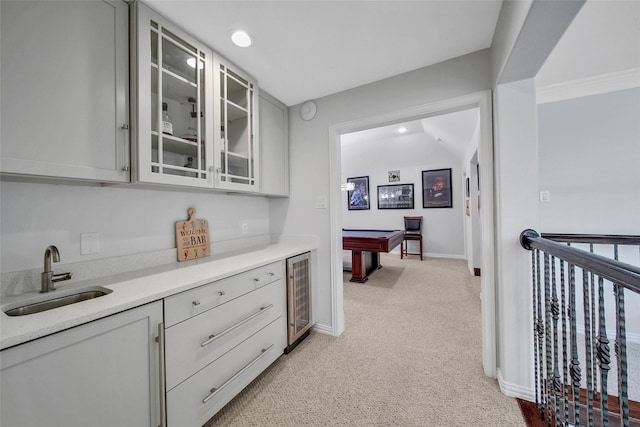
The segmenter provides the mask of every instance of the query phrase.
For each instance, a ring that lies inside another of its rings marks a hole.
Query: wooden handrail
[[[609,244],[628,245],[640,245],[640,235],[611,235],[589,234],[577,234],[555,233],[542,233],[540,237],[558,242],[577,243]]]
[[[636,293],[640,294],[640,268],[632,265],[617,261],[595,254],[591,253],[550,240],[541,236],[535,230],[527,229],[522,232],[520,236],[520,242],[523,248],[528,250],[537,249],[563,260],[571,264],[589,271],[601,277],[626,288]]]

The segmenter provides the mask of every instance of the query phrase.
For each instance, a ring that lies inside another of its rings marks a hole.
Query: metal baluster
[[[561,378],[559,373],[558,334],[558,322],[560,310],[557,292],[555,261],[555,257],[551,256],[552,282],[552,296],[551,313],[553,317],[553,354],[554,358],[553,365],[553,386],[554,396],[555,424],[557,425],[560,418],[560,399],[562,387]]]
[[[545,408],[545,412],[547,419],[547,424],[551,426],[551,399],[553,387],[552,379],[554,378],[552,370],[553,366],[552,361],[552,353],[551,355],[552,345],[551,340],[552,336],[551,325],[551,300],[550,296],[551,292],[550,287],[550,257],[548,253],[544,253],[544,296],[545,318],[544,323],[545,345],[545,360],[546,370],[545,393],[545,397],[546,403]]]
[[[608,372],[610,369],[610,356],[609,341],[607,337],[605,315],[603,277],[598,277],[599,313],[599,334],[597,350],[598,363],[600,368],[601,418],[601,426],[608,427],[609,423],[608,416],[608,393],[607,389],[608,379]]]
[[[570,271],[569,292],[570,304],[569,302],[570,320],[570,325],[571,329],[570,333],[571,349],[571,366],[570,368],[572,388],[572,396],[574,404],[573,417],[574,425],[579,426],[580,424],[580,389],[581,371],[578,353],[577,340],[576,319],[575,270],[575,266],[571,264],[569,267]]]
[[[629,410],[628,393],[627,372],[626,329],[624,297],[624,288],[614,283],[614,291],[616,302],[616,330],[617,334],[616,343],[616,350],[618,366],[618,388],[621,422],[621,426],[629,427]]]
[[[536,274],[537,310],[536,329],[537,333],[538,355],[539,387],[540,391],[540,408],[542,421],[545,419],[546,397],[543,364],[543,348],[542,350],[543,343],[544,327],[542,319],[541,291],[540,268],[540,256],[539,251],[536,251],[536,261],[537,267]]]
[[[536,407],[540,408],[538,383],[538,358],[537,345],[538,343],[536,307],[537,295],[537,285],[536,274],[537,270],[536,257],[538,250],[537,249],[531,252],[532,274],[532,302],[533,324],[534,361],[534,385],[535,391],[534,391]]]
[[[565,274],[564,261],[560,259],[561,285],[561,300],[562,322],[562,334],[563,356],[563,388],[564,400],[564,425],[569,425],[569,390],[568,373],[569,369],[568,365],[567,332],[567,318],[569,314],[566,304],[565,285]]]
[[[590,316],[589,285],[589,275],[587,271],[583,269],[583,296],[585,339],[585,348],[587,387],[586,386],[587,396],[587,402],[588,426],[593,426],[593,405],[594,395],[593,397],[592,350],[591,320]]]
[[[617,358],[618,372],[618,390],[621,419],[621,425],[625,427],[629,426],[628,390],[627,375],[626,338],[626,328],[624,298],[624,289],[617,284],[614,284],[614,293],[616,301],[616,344],[615,346]],[[619,259],[618,244],[614,244],[614,258],[617,262]]]
[[[591,334],[592,340],[591,353],[591,357],[593,361],[592,376],[593,392],[594,402],[597,391],[597,385],[598,381],[597,368],[596,370],[595,365],[597,358],[597,333],[596,329],[597,325],[596,320],[595,294],[596,284],[593,272],[590,272],[590,281],[591,315]],[[590,252],[594,254],[594,245],[590,243]]]

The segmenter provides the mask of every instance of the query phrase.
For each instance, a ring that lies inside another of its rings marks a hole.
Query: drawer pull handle
[[[227,294],[223,291],[220,291],[218,292],[219,296],[223,296]]]
[[[224,330],[218,334],[214,334],[210,335],[208,339],[201,343],[201,347],[205,347],[210,344],[216,340],[229,333],[248,322],[260,315],[264,313],[273,307],[273,304],[270,304],[267,306],[260,307],[260,308],[257,312],[252,314],[230,327]]]
[[[159,358],[158,362],[159,366],[159,391],[160,395],[159,400],[160,404],[159,408],[160,412],[160,427],[166,427],[166,396],[165,391],[166,383],[165,360],[165,336],[164,323],[158,323],[158,335],[156,340],[159,344]]]
[[[241,375],[252,366],[256,363],[268,352],[274,347],[274,343],[268,347],[261,349],[260,354],[239,371],[217,388],[212,388],[207,396],[202,400],[203,404],[205,404],[211,399],[219,392]]]
[[[194,300],[192,303],[193,306],[197,306],[201,304],[199,300]]]
[[[271,272],[270,272],[265,275],[266,276],[255,278],[253,279],[255,283],[259,283],[266,280],[271,280],[275,275],[275,273]]]

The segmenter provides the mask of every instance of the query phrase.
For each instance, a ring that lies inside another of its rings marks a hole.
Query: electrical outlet
[[[246,223],[242,223],[241,227],[242,233],[243,234],[247,234],[248,232],[248,224]]]
[[[81,255],[95,254],[99,253],[99,236],[97,232],[93,232],[91,233],[81,233],[80,240],[81,238],[80,245],[81,251]]]

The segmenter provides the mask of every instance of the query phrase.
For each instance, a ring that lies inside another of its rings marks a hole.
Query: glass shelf
[[[170,135],[162,134],[163,143],[163,147],[165,151],[169,151],[177,153],[185,153],[191,156],[197,154],[198,143],[188,140]],[[152,131],[151,133],[154,140],[157,140],[158,136],[158,131]]]

